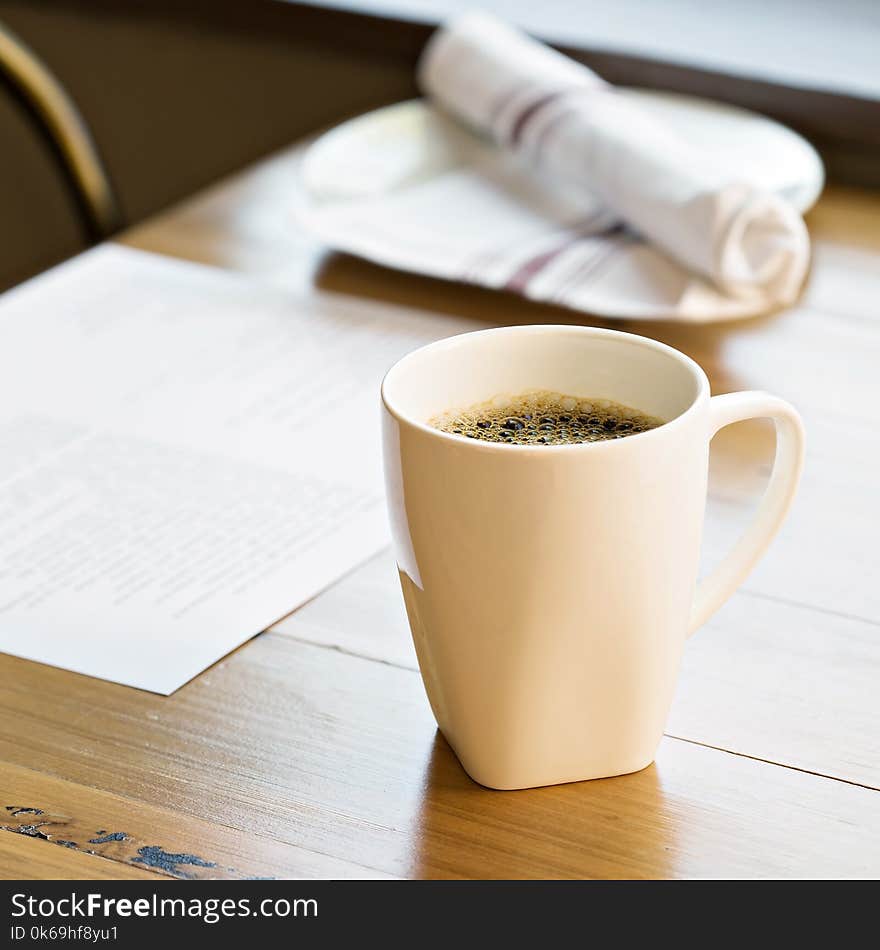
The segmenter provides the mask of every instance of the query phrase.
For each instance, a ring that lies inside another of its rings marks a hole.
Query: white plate
[[[434,114],[423,100],[408,100],[367,113],[338,126],[321,136],[308,150],[303,163],[304,182],[311,198],[322,203],[377,195],[443,170],[456,158],[445,145],[445,130],[438,127]],[[703,149],[713,160],[763,189],[780,193],[802,214],[815,204],[824,184],[824,167],[815,149],[805,139],[783,125],[747,110],[690,96],[647,90],[623,89],[619,92],[649,110],[686,140]]]

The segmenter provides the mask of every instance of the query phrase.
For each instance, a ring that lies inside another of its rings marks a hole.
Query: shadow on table
[[[313,275],[314,282],[320,289],[375,301],[481,321],[494,325],[553,324],[585,325],[618,329],[651,337],[678,348],[695,359],[705,368],[715,393],[743,388],[744,381],[738,379],[724,364],[723,353],[730,340],[743,335],[760,334],[785,317],[785,313],[778,312],[748,319],[701,324],[678,321],[614,319],[575,311],[556,305],[529,300],[516,294],[390,269],[344,253],[328,252],[317,262]]]
[[[670,819],[658,773],[654,765],[633,775],[519,791],[494,791],[478,785],[468,777],[441,733],[437,732],[426,768],[423,796],[413,837],[416,843],[410,875],[421,878],[521,879],[668,877],[674,876],[675,829]]]

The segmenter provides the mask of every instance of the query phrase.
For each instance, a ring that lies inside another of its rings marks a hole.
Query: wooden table
[[[776,316],[704,328],[662,323],[617,324],[681,347],[707,369],[715,392],[765,387],[795,402],[805,417],[809,441],[806,472],[793,513],[768,555],[740,591],[687,646],[677,697],[655,765],[635,775],[523,792],[492,792],[470,782],[435,728],[419,681],[390,554],[382,554],[167,698],[1,655],[0,668],[0,875],[15,877],[813,877],[876,876],[880,871],[880,595],[877,567],[880,393],[880,196],[831,188],[808,220],[814,239],[813,275],[800,306]],[[122,236],[126,244],[269,278],[300,294],[349,294],[504,323],[572,320],[571,314],[497,294],[395,273],[322,250],[294,230],[288,210],[297,197],[297,149],[288,150]],[[713,445],[705,559],[718,557],[744,522],[768,472],[773,434],[760,422],[725,429]]]

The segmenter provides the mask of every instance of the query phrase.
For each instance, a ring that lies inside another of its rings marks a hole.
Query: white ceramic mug
[[[747,392],[712,397],[703,369],[684,354],[653,340],[617,331],[569,326],[526,326],[482,331],[448,338],[408,354],[389,371],[382,385],[385,469],[393,536],[406,606],[423,680],[437,723],[472,779],[491,788],[512,789],[617,775],[643,769],[653,760],[671,703],[683,643],[737,588],[766,548],[788,511],[802,468],[804,439],[800,417],[788,403],[765,393]],[[441,412],[532,389],[615,400],[666,420],[659,428],[614,441],[554,446],[493,444],[439,431],[427,423]],[[769,485],[752,525],[721,565],[697,586],[710,440],[720,427],[754,417],[770,417],[776,422],[776,458]]]

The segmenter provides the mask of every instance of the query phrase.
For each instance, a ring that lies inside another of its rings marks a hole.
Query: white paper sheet
[[[324,588],[387,543],[379,442],[378,386],[387,367],[406,352],[434,339],[477,327],[473,322],[369,304],[330,294],[303,299],[230,273],[107,245],[67,263],[0,298],[0,651],[166,694]]]

